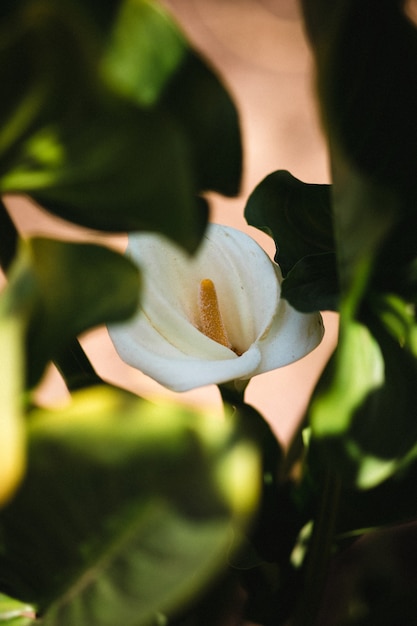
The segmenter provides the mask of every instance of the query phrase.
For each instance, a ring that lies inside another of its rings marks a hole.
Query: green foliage
[[[199,61],[167,14],[157,3],[146,0],[127,0],[113,3],[110,13],[117,16],[109,21],[109,9],[75,2],[57,3],[39,0],[35,2],[23,2],[8,10],[0,27],[4,43],[0,51],[3,97],[0,106],[0,192],[27,192],[46,208],[66,219],[97,229],[115,231],[138,230],[158,230],[193,251],[197,247],[207,220],[207,207],[197,196],[209,187],[233,195],[240,185],[241,149],[237,115],[228,96],[216,77]]]
[[[415,166],[417,159],[417,122],[414,114],[417,104],[417,90],[415,82],[417,67],[417,33],[414,25],[405,12],[406,2],[383,0],[377,3],[346,0],[339,0],[330,6],[323,0],[302,0],[305,24],[313,48],[317,70],[317,85],[320,107],[327,134],[331,141],[333,157],[338,150],[342,150],[366,176],[377,179],[379,184],[397,189],[402,193],[415,192]]]
[[[35,608],[31,606],[21,602],[0,593],[0,622],[6,625],[15,626],[29,626],[34,623],[35,613]]]
[[[138,305],[140,288],[138,272],[130,261],[109,249],[93,244],[79,244],[40,238],[36,238],[22,243],[20,253],[10,271],[10,281],[2,296],[6,307],[22,320],[26,336],[27,385],[31,387],[38,382],[48,362],[57,357],[74,337],[88,329],[104,323],[126,319],[135,311]]]
[[[250,196],[245,208],[245,216],[249,224],[256,227],[272,236],[277,247],[276,260],[279,264],[284,276],[288,274],[298,261],[309,255],[333,252],[335,247],[333,229],[333,223],[330,186],[304,183],[292,176],[289,172],[280,170],[268,175],[255,189]]]
[[[0,296],[0,622],[12,626],[144,625],[215,626],[247,594],[242,616],[270,626],[394,624],[415,622],[414,524],[375,533],[377,528],[416,520],[417,448],[417,210],[417,31],[407,2],[348,0],[302,0],[303,18],[314,56],[317,97],[331,165],[332,185],[305,183],[282,170],[271,173],[251,192],[245,211],[247,222],[272,236],[283,275],[282,296],[300,311],[332,310],[340,313],[339,344],[320,378],[299,430],[286,454],[265,419],[244,401],[244,391],[233,382],[220,388],[227,409],[225,420],[177,405],[151,403],[103,383],[76,341],[78,335],[98,325],[127,319],[140,305],[140,275],[127,259],[106,247],[40,238],[21,241],[4,205],[0,203],[0,261],[8,281]],[[233,196],[239,189],[242,159],[237,109],[219,79],[192,47],[169,14],[156,0],[3,0],[0,6],[0,193],[23,193],[63,219],[105,232],[157,231],[192,252],[197,249],[208,219],[207,190]],[[60,409],[35,407],[33,394],[51,360],[56,364],[69,390],[69,403]],[[409,552],[412,567],[400,557]]]
[[[282,288],[282,295],[297,309],[304,312],[311,312],[319,310],[338,310],[339,285],[336,261],[330,186],[304,183],[293,177],[288,171],[277,171],[267,176],[255,189],[250,196],[245,208],[245,216],[248,223],[271,235],[276,245],[275,259],[280,266],[285,278]]]
[[[37,410],[30,415],[27,476],[18,494],[0,517],[2,532],[2,552],[0,556],[0,578],[10,594],[35,602],[45,624],[84,624],[94,615],[94,624],[147,624],[158,611],[172,609],[176,604],[193,595],[222,563],[230,545],[230,516],[243,522],[257,490],[257,458],[249,442],[231,440],[232,431],[226,424],[175,405],[153,405],[126,393],[104,387],[98,387],[75,394],[72,403],[60,411]],[[246,471],[237,473],[243,464]]]

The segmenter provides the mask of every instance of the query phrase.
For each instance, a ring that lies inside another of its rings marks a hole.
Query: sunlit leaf
[[[417,428],[415,419],[417,362],[412,353],[388,333],[375,318],[368,328],[357,322],[352,322],[342,329],[339,347],[336,357],[320,384],[311,408],[311,422],[314,436],[321,442],[338,471],[348,483],[353,483],[362,488],[374,487],[414,460],[417,453]]]
[[[111,34],[102,62],[102,70],[105,77],[114,89],[145,106],[149,106],[157,102],[167,82],[180,65],[188,47],[186,41],[165,11],[155,2],[148,0],[126,0],[122,4]]]
[[[29,194],[48,210],[66,219],[89,227],[108,231],[157,230],[192,251],[197,247],[207,222],[207,205],[197,196],[209,188],[231,195],[238,191],[241,171],[241,144],[236,109],[221,82],[193,52],[173,21],[159,3],[148,0],[127,0],[104,10],[92,0],[85,7],[79,2],[60,4],[41,0],[21,4],[3,25],[4,44],[0,52],[0,76],[3,88],[0,110],[0,192]]]
[[[206,415],[174,405],[146,403],[129,394],[102,387],[78,393],[71,405],[58,411],[36,411],[29,424],[29,457],[27,477],[15,499],[0,515],[3,548],[0,557],[0,580],[14,596],[37,604],[44,625],[76,626],[90,622],[98,626],[149,624],[157,612],[172,609],[192,598],[224,564],[231,539],[231,521],[242,522],[255,506],[259,477],[256,456],[248,441],[238,440],[229,425],[212,415]]]
[[[1,408],[0,419],[0,508],[12,496],[23,475],[25,467],[25,455],[26,439],[22,413],[21,400],[24,378],[24,368],[23,351],[24,329],[23,321],[8,298],[3,295],[0,299],[0,352],[1,356],[0,369],[0,404]],[[1,620],[1,605],[0,607],[0,622]]]
[[[32,606],[9,597],[1,593],[0,594],[0,623],[4,626],[29,626],[35,622],[36,616],[36,609]]]

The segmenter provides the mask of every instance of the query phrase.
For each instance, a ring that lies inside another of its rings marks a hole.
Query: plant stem
[[[95,385],[103,384],[102,380],[98,375],[77,339],[75,337],[66,349],[59,356],[54,358],[54,363],[63,378],[68,389],[71,392]]]
[[[340,493],[340,480],[328,469],[325,476],[313,529],[310,546],[305,569],[304,590],[292,626],[316,626],[328,572],[328,566],[330,561]]]

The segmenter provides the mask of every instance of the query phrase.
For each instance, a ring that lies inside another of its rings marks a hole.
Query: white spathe
[[[212,223],[207,229],[204,239],[195,256],[190,257],[177,246],[158,234],[130,234],[127,255],[143,270],[143,288],[141,308],[133,318],[126,323],[109,326],[109,333],[117,351],[123,361],[140,370],[171,390],[184,391],[210,384],[219,384],[235,380],[247,380],[255,375],[287,365],[306,355],[320,343],[324,331],[320,314],[302,314],[293,309],[280,295],[281,272],[279,268],[249,235],[232,228]],[[203,279],[211,279],[215,285],[221,317],[229,340],[236,352],[208,337],[199,330],[199,286]]]

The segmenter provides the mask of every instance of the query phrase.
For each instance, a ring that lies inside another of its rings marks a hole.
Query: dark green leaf
[[[417,512],[417,463],[413,462],[409,466],[398,472],[389,479],[380,484],[375,488],[364,491],[359,491],[355,489],[344,489],[341,494],[337,527],[337,533],[342,541],[359,535],[366,530],[397,523],[403,523],[415,519]]]
[[[242,150],[239,121],[236,109],[229,95],[216,76],[193,52],[190,50],[182,65],[169,84],[162,104],[174,114],[185,132],[190,148],[191,158],[196,170],[198,188],[204,190],[213,190],[228,196],[236,195],[239,191],[242,166]]]
[[[11,272],[7,291],[18,313],[28,323],[27,354],[28,382],[30,386],[38,381],[48,361],[58,355],[76,335],[97,325],[125,319],[134,313],[137,307],[140,289],[138,271],[129,260],[109,249],[93,244],[79,244],[38,238],[28,241],[22,249],[21,254]]]
[[[0,51],[0,76],[3,88],[0,110],[0,192],[27,193],[53,213],[88,227],[112,231],[157,230],[193,251],[197,247],[207,222],[207,204],[196,198],[209,187],[229,194],[238,190],[241,167],[241,147],[236,110],[220,82],[194,55],[175,25],[158,3],[147,0],[126,1],[112,24],[106,11],[99,11],[94,1],[85,9],[78,3],[39,2],[23,6],[4,26],[4,44]],[[98,22],[105,28],[101,32],[92,15],[99,12]]]
[[[64,218],[92,228],[111,231],[140,230],[158,230],[193,251],[199,241],[207,221],[207,207],[194,196],[196,189],[184,137],[173,121],[153,111],[145,112],[121,104],[110,114],[98,111],[84,120],[80,128],[57,126],[33,135],[20,154],[15,168],[3,178],[4,190],[27,193],[50,211]]]
[[[340,150],[361,170],[372,178],[376,178],[385,185],[393,186],[402,191],[411,191],[415,195],[417,159],[417,119],[415,113],[417,106],[417,32],[415,26],[404,12],[405,2],[386,0],[375,2],[364,2],[360,0],[338,0],[330,5],[322,0],[304,0],[302,4],[307,28],[315,55],[318,88],[321,110],[332,151]]]
[[[319,385],[311,407],[311,421],[313,434],[346,481],[362,488],[374,487],[414,460],[417,453],[417,426],[415,418],[415,408],[417,401],[417,388],[415,384],[417,373],[417,360],[407,348],[402,346],[374,319],[368,328],[357,322],[343,323],[338,351],[334,360]]]
[[[332,310],[337,311],[339,307],[339,284],[337,270],[336,258],[334,253],[329,252],[305,257],[296,263],[282,283],[282,297],[288,300],[295,309],[307,313],[316,311]]]
[[[268,233],[273,237],[277,247],[276,260],[280,266],[285,276],[300,259],[307,255],[329,252],[334,251],[335,247],[332,220],[330,186],[303,183],[292,176],[288,171],[277,171],[267,176],[255,189],[249,198],[245,210],[245,216],[248,223]]]
[[[175,405],[146,403],[129,394],[103,387],[76,394],[71,405],[59,411],[37,411],[29,422],[29,460],[26,480],[14,500],[0,515],[2,546],[0,557],[0,579],[7,594],[37,602],[45,626],[78,626],[89,623],[99,626],[120,624],[136,626],[148,625],[157,612],[173,609],[192,597],[225,562],[233,519],[242,521],[254,506],[259,478],[254,450],[247,441],[236,441],[229,426],[210,415],[204,415]]]
[[[339,275],[342,290],[349,300],[351,289],[357,289],[360,283],[362,292],[366,288],[377,259],[382,252],[385,243],[397,226],[398,220],[403,209],[404,200],[401,195],[384,185],[375,182],[352,167],[338,154],[334,163],[333,204],[333,213],[337,243],[337,254]],[[367,276],[359,277],[367,266]]]

